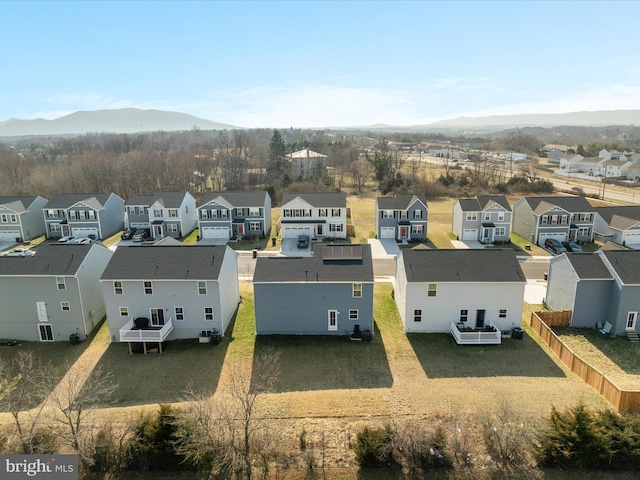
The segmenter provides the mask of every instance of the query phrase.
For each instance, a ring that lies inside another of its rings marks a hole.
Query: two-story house
[[[552,258],[550,262],[546,302],[548,306],[554,310],[571,310],[571,326],[588,328],[601,327],[608,321],[611,325],[611,334],[624,335],[628,332],[640,333],[640,326],[637,321],[640,310],[640,252],[633,250],[601,250],[594,253],[568,253]]]
[[[374,277],[370,245],[343,244],[339,245],[323,245],[309,257],[258,257],[253,280],[256,328],[257,334],[294,334],[347,335],[356,332],[374,331],[373,304]]]
[[[479,195],[474,198],[457,199],[453,206],[452,223],[452,231],[458,239],[479,241],[483,243],[509,242],[512,211],[508,201],[504,195]]]
[[[514,203],[512,214],[512,231],[535,244],[543,246],[546,239],[553,238],[560,241],[587,242],[592,242],[595,217],[595,210],[583,196],[548,196],[546,197],[524,197]]]
[[[604,241],[612,241],[620,245],[628,246],[633,248],[640,247],[640,206],[636,205],[628,205],[624,206],[595,207],[596,217],[594,227],[594,234]]]
[[[0,197],[0,241],[18,242],[31,240],[45,233],[45,227],[42,215],[42,209],[47,202],[47,200],[39,196],[14,196],[10,197]]]
[[[428,208],[426,198],[423,194],[395,194],[390,197],[380,197],[376,198],[375,217],[377,239],[383,239],[389,238],[404,242],[412,240],[425,241],[427,236]]]
[[[41,244],[38,248],[35,255],[26,257],[0,257],[0,335],[5,338],[27,341],[51,342],[56,341],[69,341],[71,335],[77,334],[84,339],[105,316],[104,302],[99,279],[112,255],[111,251],[100,244],[84,245]]]
[[[346,202],[346,192],[296,193],[284,193],[282,196],[281,216],[280,221],[283,239],[290,238],[296,238],[300,235],[308,235],[315,240],[321,240],[327,238],[347,238],[346,225],[347,221]]]
[[[142,228],[149,229],[152,237],[159,239],[168,236],[178,238],[188,235],[197,227],[196,200],[188,191],[163,191],[148,195],[137,195],[130,198],[125,204],[125,225],[130,228]]]
[[[155,245],[146,247],[123,246],[118,247],[101,277],[102,289],[112,341],[132,343],[161,343],[166,340],[208,337],[213,333],[224,334],[240,302],[238,278],[237,254],[225,245],[215,246],[189,246]],[[146,320],[143,325],[135,319]]]
[[[87,237],[97,239],[105,239],[123,229],[124,219],[124,200],[113,193],[75,193],[73,194],[55,194],[42,208],[47,238],[59,238],[64,236]]]
[[[289,162],[289,169],[290,173],[293,178],[305,178],[324,175],[326,171],[327,156],[323,154],[313,151],[308,148],[304,148],[304,149],[288,154],[287,158]]]
[[[198,208],[198,216],[199,234],[202,239],[209,239],[218,238],[228,240],[232,238],[241,239],[245,237],[257,236],[262,237],[269,235],[272,227],[271,212],[271,199],[267,191],[236,191],[234,192],[209,192],[205,194],[202,204]]]

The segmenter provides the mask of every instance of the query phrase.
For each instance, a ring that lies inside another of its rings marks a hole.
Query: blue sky
[[[0,121],[15,118],[55,118],[75,111],[130,107],[172,110],[242,127],[310,127],[352,126],[377,124],[414,125],[452,117],[640,108],[640,52],[638,36],[639,1],[395,1],[195,1],[125,1],[20,2],[0,1],[0,39]]]

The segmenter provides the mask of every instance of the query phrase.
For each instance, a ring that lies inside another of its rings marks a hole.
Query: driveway
[[[479,241],[471,240],[463,241],[455,240],[451,240],[451,244],[457,249],[484,249],[485,247]]]
[[[228,239],[224,238],[203,238],[198,241],[198,245],[225,245],[228,243]]]
[[[280,254],[284,256],[293,256],[297,257],[304,256],[312,256],[311,241],[306,248],[297,248],[297,238],[286,238],[281,240],[281,247]]]
[[[546,296],[547,285],[546,281],[537,280],[527,280],[525,287],[524,297],[524,301],[529,304],[543,304]]]
[[[368,239],[368,242],[371,247],[372,254],[372,258],[377,259],[392,259],[396,257],[399,252],[399,247],[397,243],[394,239]]]
[[[16,242],[10,242],[0,241],[0,252],[6,250],[7,250],[16,245]]]

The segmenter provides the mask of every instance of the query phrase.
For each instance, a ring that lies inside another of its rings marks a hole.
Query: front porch
[[[158,343],[158,352],[162,353],[162,343],[166,339],[173,329],[172,320],[168,319],[163,325],[142,325],[137,319],[131,318],[123,327],[119,329],[119,334],[120,342],[127,342],[129,346],[129,354],[133,353],[131,343],[142,343],[144,353],[147,354],[147,343]]]
[[[458,345],[496,345],[501,344],[501,331],[493,325],[491,321],[486,321],[485,326],[481,328],[470,327],[464,326],[467,324],[452,322],[451,323],[450,331],[455,340]]]

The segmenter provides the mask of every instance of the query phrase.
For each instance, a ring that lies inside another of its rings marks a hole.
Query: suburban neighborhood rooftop
[[[74,275],[80,267],[89,251],[94,245],[83,244],[73,245],[43,244],[39,246],[35,255],[23,257],[0,257],[0,276],[13,276]]]

